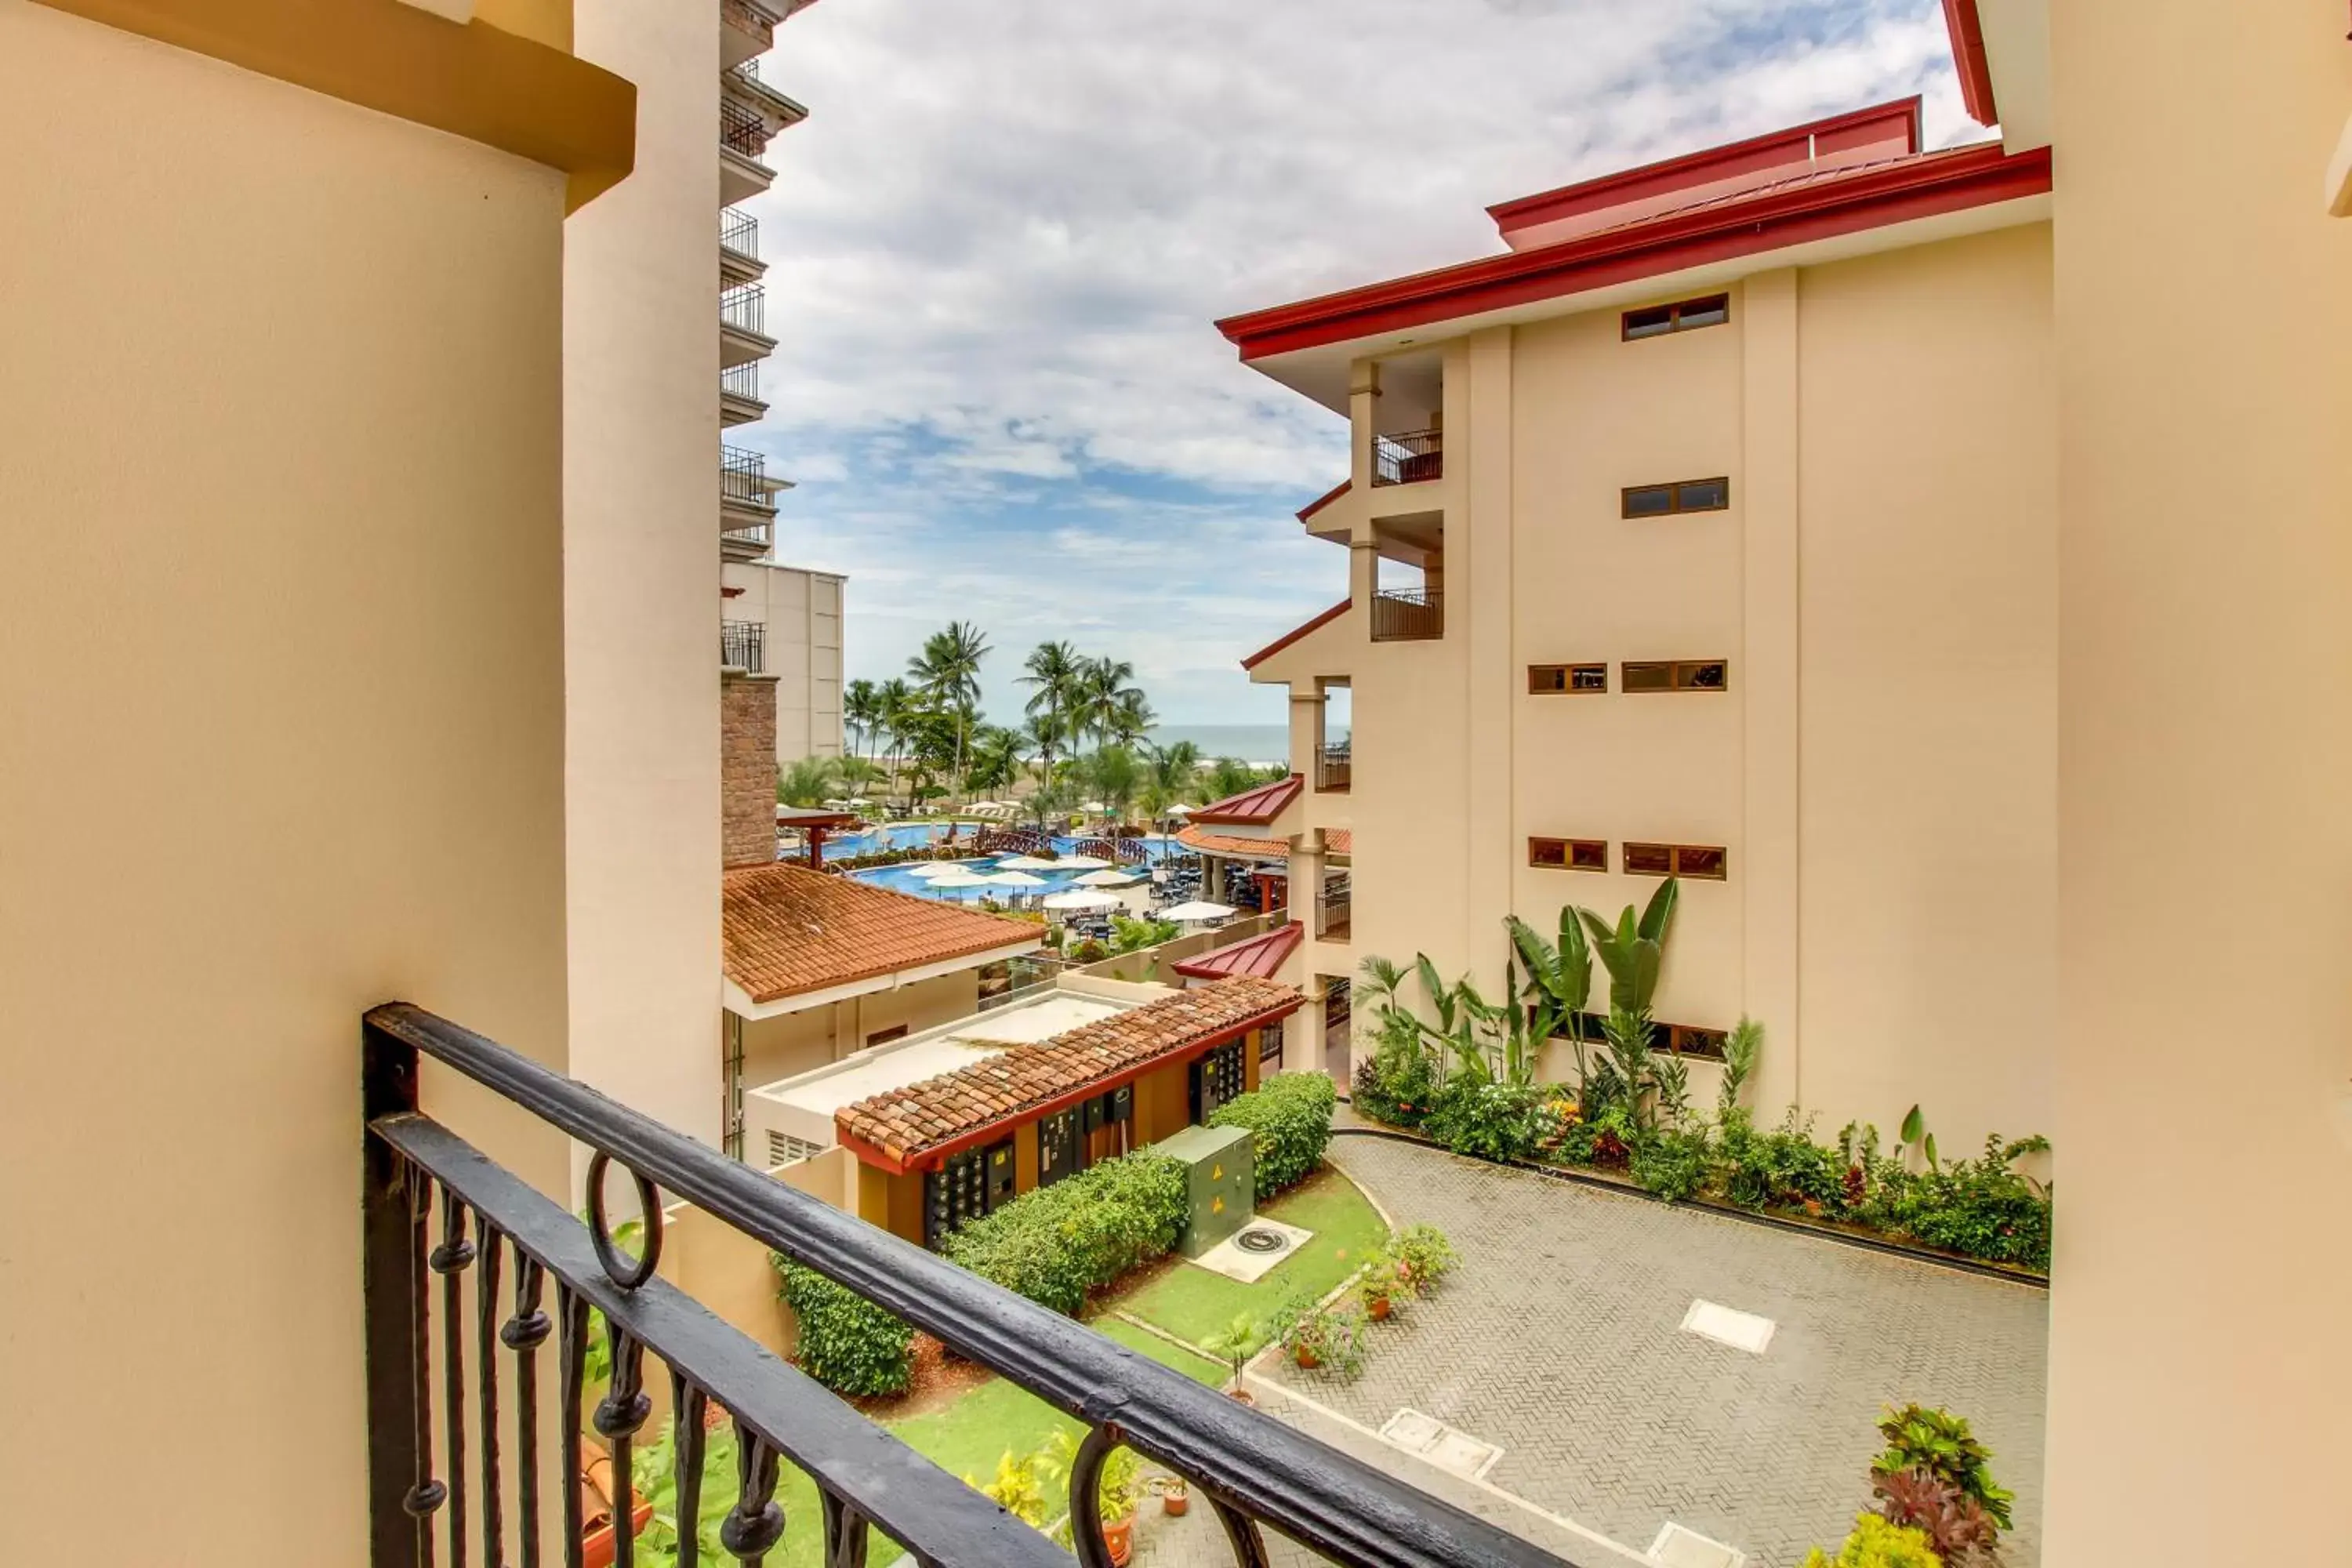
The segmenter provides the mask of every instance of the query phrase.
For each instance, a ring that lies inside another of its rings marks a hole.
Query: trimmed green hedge
[[[1258,1090],[1240,1096],[1212,1113],[1211,1126],[1247,1128],[1254,1133],[1254,1173],[1256,1198],[1262,1202],[1305,1179],[1320,1164],[1331,1134],[1331,1121],[1336,1100],[1336,1086],[1328,1074],[1317,1071],[1280,1074],[1263,1080]]]
[[[803,1372],[824,1385],[845,1394],[871,1395],[903,1393],[911,1376],[911,1327],[905,1321],[812,1268],[771,1255],[782,1279],[781,1294],[798,1321],[796,1361]]]
[[[943,1245],[944,1255],[966,1268],[1067,1316],[1081,1311],[1089,1289],[1105,1287],[1130,1270],[1171,1251],[1189,1219],[1187,1180],[1180,1163],[1145,1150],[1108,1161],[1047,1187],[1035,1189],[956,1232]]]

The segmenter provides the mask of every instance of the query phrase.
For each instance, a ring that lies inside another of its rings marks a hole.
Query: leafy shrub
[[[782,1277],[781,1294],[798,1321],[797,1361],[803,1371],[826,1386],[845,1394],[871,1395],[904,1393],[911,1378],[911,1327],[903,1321],[814,1269],[779,1258],[772,1258]]]
[[[1402,1275],[1415,1295],[1426,1294],[1457,1265],[1458,1254],[1439,1227],[1424,1223],[1411,1226],[1397,1236],[1389,1249],[1402,1267]]]
[[[980,1275],[1067,1316],[1079,1313],[1089,1289],[1104,1287],[1140,1265],[1163,1256],[1174,1247],[1189,1218],[1188,1184],[1181,1165],[1165,1157],[1142,1151],[1100,1163],[1051,1186],[1035,1189],[961,1228],[947,1239],[942,1249],[950,1259]]]
[[[1548,1095],[1538,1087],[1498,1082],[1467,1071],[1455,1074],[1437,1093],[1423,1131],[1454,1152],[1499,1163],[1532,1156],[1551,1122],[1544,1109]]]
[[[1281,1334],[1281,1346],[1297,1361],[1309,1361],[1340,1377],[1351,1379],[1361,1372],[1366,1357],[1364,1342],[1367,1321],[1362,1308],[1350,1302],[1292,1312]]]
[[[1756,1209],[1770,1205],[1804,1208],[1813,1213],[1842,1211],[1846,1202],[1845,1168],[1836,1151],[1816,1143],[1811,1136],[1811,1119],[1801,1120],[1797,1108],[1790,1106],[1779,1128],[1768,1133],[1757,1133],[1747,1112],[1736,1109],[1727,1114],[1719,1139],[1725,1194],[1735,1203]]]
[[[1887,1205],[1892,1228],[1902,1230],[1927,1243],[1975,1257],[2047,1268],[2050,1262],[2053,1213],[2048,1191],[2011,1169],[2015,1160],[2023,1154],[2047,1151],[2048,1140],[2039,1137],[2005,1143],[1996,1135],[1989,1137],[1980,1158],[1906,1173]]]
[[[1040,1476],[1037,1454],[1017,1456],[1009,1449],[1002,1453],[994,1479],[985,1484],[966,1474],[965,1483],[1032,1527],[1042,1527],[1046,1519],[1047,1503]]]
[[[1354,1082],[1354,1108],[1361,1113],[1395,1126],[1417,1128],[1423,1124],[1440,1089],[1438,1075],[1428,1055],[1408,1041],[1404,1048],[1393,1049],[1384,1042],[1381,1049],[1359,1067]]]
[[[1920,1531],[1945,1568],[1990,1568],[1996,1562],[1997,1526],[1979,1500],[1964,1493],[1959,1487],[1923,1468],[1872,1477],[1877,1511],[1891,1523]]]
[[[1276,1075],[1263,1081],[1258,1089],[1240,1096],[1219,1108],[1210,1118],[1210,1126],[1247,1128],[1253,1134],[1253,1167],[1256,1199],[1263,1202],[1303,1180],[1320,1165],[1330,1134],[1337,1091],[1328,1073],[1309,1071]]]
[[[1708,1138],[1703,1130],[1684,1131],[1655,1131],[1639,1136],[1631,1146],[1629,1171],[1634,1182],[1643,1189],[1671,1203],[1686,1199],[1700,1191],[1708,1175],[1712,1157]]]
[[[1816,1546],[1807,1559],[1803,1568],[1943,1568],[1923,1533],[1918,1531],[1896,1526],[1875,1513],[1864,1512],[1856,1515],[1855,1527],[1833,1559]]]
[[[1888,1446],[1871,1468],[1874,1479],[1918,1469],[1951,1484],[1960,1494],[1979,1503],[2000,1529],[2011,1529],[2012,1493],[1994,1483],[1990,1471],[1990,1451],[1972,1435],[1968,1420],[1944,1410],[1910,1405],[1898,1410],[1889,1408],[1877,1426]]]

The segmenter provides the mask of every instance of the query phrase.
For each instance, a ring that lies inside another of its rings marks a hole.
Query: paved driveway
[[[2004,1540],[2009,1568],[2037,1568],[2047,1301],[2042,1291],[1684,1208],[1673,1208],[1365,1135],[1335,1138],[1331,1155],[1398,1223],[1435,1222],[1455,1242],[1464,1262],[1444,1292],[1380,1328],[1368,1370],[1352,1384],[1265,1361],[1258,1372],[1363,1428],[1375,1429],[1409,1406],[1504,1449],[1484,1479],[1489,1485],[1640,1551],[1669,1520],[1748,1552],[1752,1568],[1794,1568],[1812,1543],[1836,1544],[1868,1496],[1864,1472],[1878,1446],[1873,1424],[1884,1404],[1915,1401],[1963,1413],[1995,1453],[1994,1474],[2018,1493],[2016,1530]],[[1685,1312],[1699,1299],[1772,1320],[1772,1338],[1760,1356],[1681,1330]]]

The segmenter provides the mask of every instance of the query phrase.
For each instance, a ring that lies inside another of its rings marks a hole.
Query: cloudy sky
[[[1495,201],[1915,91],[1925,93],[1930,145],[1969,139],[1936,0],[825,0],[782,27],[762,75],[813,112],[771,147],[776,186],[757,201],[776,355],[762,370],[770,417],[730,435],[800,484],[782,500],[780,558],[848,574],[848,676],[898,675],[926,633],[955,616],[979,621],[997,649],[984,678],[992,710],[1011,711],[1020,655],[1046,637],[1131,659],[1164,721],[1184,723],[1281,721],[1279,694],[1246,684],[1236,659],[1346,594],[1344,551],[1306,538],[1291,513],[1346,473],[1344,422],[1240,366],[1213,319],[1501,249],[1482,207]]]

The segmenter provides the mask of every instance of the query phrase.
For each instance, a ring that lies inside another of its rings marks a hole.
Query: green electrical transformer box
[[[1176,1160],[1187,1169],[1189,1188],[1189,1225],[1178,1248],[1186,1258],[1198,1258],[1245,1225],[1254,1215],[1253,1135],[1248,1129],[1193,1126],[1150,1146],[1150,1152]]]

